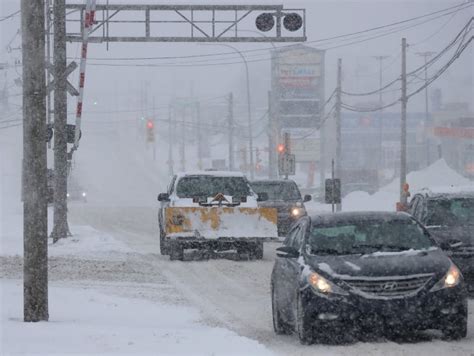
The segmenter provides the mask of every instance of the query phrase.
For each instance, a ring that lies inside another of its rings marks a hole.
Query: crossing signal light
[[[278,144],[277,149],[278,153],[280,153],[280,154],[285,152],[285,145],[283,144]]]

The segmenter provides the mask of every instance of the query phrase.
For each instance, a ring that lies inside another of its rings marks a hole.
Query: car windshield
[[[321,255],[335,255],[358,254],[372,253],[377,251],[390,252],[404,251],[412,249],[416,250],[430,248],[434,244],[429,237],[415,221],[409,220],[393,220],[389,221],[373,220],[349,221],[327,225],[313,225],[308,238],[307,245],[310,254]]]
[[[251,195],[249,186],[246,179],[243,177],[196,176],[187,176],[180,179],[177,185],[177,189],[176,190],[178,197],[182,198],[205,197],[213,197],[220,193],[229,196],[243,197]]]
[[[474,198],[454,198],[452,199],[436,199],[428,200],[427,207],[427,214],[426,225],[444,225],[448,226],[459,225],[474,225]]]
[[[285,201],[290,201],[301,200],[301,195],[295,183],[293,182],[253,182],[251,184],[253,189],[257,194],[262,193],[268,193],[268,201],[278,201],[276,200]]]

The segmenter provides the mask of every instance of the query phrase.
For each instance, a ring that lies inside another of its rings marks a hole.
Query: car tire
[[[287,324],[282,321],[279,309],[276,301],[276,297],[274,288],[273,283],[271,287],[272,309],[272,315],[274,332],[278,335],[286,335],[290,334],[290,329]]]
[[[466,337],[467,333],[467,319],[466,317],[462,317],[452,321],[448,322],[447,324],[442,327],[442,332],[445,340],[458,340]]]
[[[296,321],[295,330],[298,336],[300,343],[304,345],[309,345],[313,343],[313,332],[312,327],[308,321],[305,315],[305,311],[300,292],[297,296],[296,315]]]
[[[184,251],[183,247],[179,244],[176,243],[176,244],[171,245],[169,250],[170,260],[184,260]]]
[[[257,241],[253,254],[255,259],[263,259],[264,245],[263,241]]]
[[[160,254],[164,256],[165,255],[169,255],[168,247],[164,239],[164,233],[160,227]]]

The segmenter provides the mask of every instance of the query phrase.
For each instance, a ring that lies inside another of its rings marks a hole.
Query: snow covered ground
[[[50,323],[22,323],[22,247],[22,209],[19,199],[19,141],[15,135],[1,137],[0,190],[0,354],[40,354],[44,355],[115,354],[149,355],[166,354],[217,355],[223,354],[246,355],[418,355],[472,355],[474,348],[474,300],[469,300],[468,338],[455,342],[445,342],[435,334],[419,334],[412,341],[379,339],[355,341],[345,345],[300,345],[296,336],[277,336],[272,330],[270,292],[270,275],[275,255],[276,243],[265,244],[264,260],[243,262],[224,260],[201,262],[172,262],[158,253],[156,196],[167,185],[167,178],[163,171],[165,160],[162,155],[153,161],[149,150],[119,138],[114,142],[101,143],[102,137],[98,132],[96,137],[88,136],[90,141],[82,147],[75,172],[90,193],[88,204],[71,203],[69,207],[69,224],[74,237],[49,245]],[[359,192],[351,193],[344,201],[343,210],[393,210],[398,194],[396,181],[372,196]],[[409,174],[408,179],[413,191],[427,185],[466,184],[451,173],[443,161],[438,161],[428,171]],[[329,206],[310,203],[314,211],[327,210]]]

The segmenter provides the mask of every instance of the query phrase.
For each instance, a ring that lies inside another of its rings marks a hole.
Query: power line
[[[0,18],[0,22],[4,21],[8,19],[12,18],[21,12],[21,10],[19,10],[15,12],[2,18]]]
[[[473,5],[470,3],[461,3],[441,10],[395,22],[385,25],[375,27],[355,32],[334,36],[324,38],[305,42],[307,44],[324,42],[357,35],[399,25],[435,15],[456,9],[461,10]],[[90,58],[90,60],[106,61],[111,60],[121,60],[125,61],[144,60],[159,60],[182,59],[197,58],[206,57],[227,56],[231,55],[235,56],[235,52],[220,52],[222,53],[204,54],[195,55],[177,56],[142,57],[134,57],[96,58]],[[275,48],[269,47],[264,48],[241,50],[242,53],[246,53],[266,51],[272,50]],[[279,49],[293,46],[294,45],[278,46]],[[443,15],[444,16],[448,15],[451,13]]]

